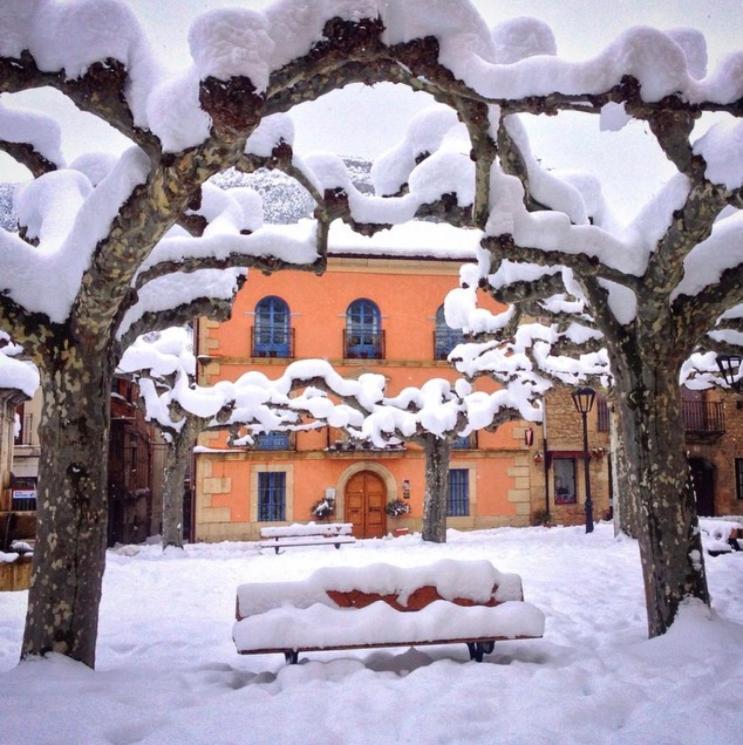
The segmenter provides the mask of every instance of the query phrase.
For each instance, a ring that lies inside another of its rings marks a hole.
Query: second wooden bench
[[[302,546],[324,545],[331,544],[338,550],[342,544],[354,543],[356,540],[352,534],[353,523],[334,523],[318,524],[311,522],[307,524],[296,523],[288,526],[266,527],[260,529],[261,541],[259,545],[260,549],[271,548],[278,554],[280,548],[288,548]]]

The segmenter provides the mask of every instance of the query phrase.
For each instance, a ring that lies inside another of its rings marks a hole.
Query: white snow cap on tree
[[[21,391],[31,399],[39,385],[40,381],[38,369],[30,362],[14,358],[22,353],[21,347],[13,343],[8,335],[0,329],[0,389],[13,389]]]

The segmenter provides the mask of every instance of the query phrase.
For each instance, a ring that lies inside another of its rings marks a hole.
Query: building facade
[[[198,323],[199,382],[206,385],[221,380],[234,380],[249,370],[258,370],[275,379],[293,359],[324,358],[342,375],[351,378],[368,371],[386,375],[390,395],[435,377],[456,379],[456,373],[445,357],[462,336],[447,327],[443,319],[442,299],[457,284],[459,262],[340,258],[335,257],[322,277],[287,270],[268,277],[253,272],[236,299],[231,320],[221,324],[202,319]],[[424,459],[422,450],[413,444],[383,451],[353,443],[340,431],[327,428],[289,435],[275,432],[258,438],[253,448],[229,449],[222,433],[202,434],[196,460],[194,527],[196,540],[256,539],[262,526],[313,520],[312,506],[328,496],[335,502],[334,520],[352,522],[357,537],[379,537],[398,528],[420,529],[424,494]],[[449,527],[466,529],[529,524],[543,519],[546,508],[558,522],[581,522],[584,518],[584,484],[581,421],[566,390],[550,394],[546,426],[514,422],[456,443],[451,454]],[[606,516],[610,503],[608,426],[602,428],[597,406],[588,419],[592,452],[589,461],[595,516]],[[386,514],[385,505],[399,499],[411,508],[400,518]],[[480,379],[478,388],[495,390],[494,382]]]
[[[136,384],[125,376],[115,376],[111,397],[111,421],[108,466],[109,519],[108,528],[108,544],[123,543],[136,543],[160,532],[161,523],[164,450],[167,445],[152,424],[146,422],[137,401],[139,395]],[[41,449],[38,432],[43,404],[41,391],[39,388],[31,399],[19,400],[14,410],[16,422],[11,464],[0,504],[0,515],[12,513],[14,538],[34,539],[36,529],[36,490]]]

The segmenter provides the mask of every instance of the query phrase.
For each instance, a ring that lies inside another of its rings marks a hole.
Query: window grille
[[[285,521],[286,485],[286,472],[259,472],[258,477],[258,522]]]
[[[465,516],[469,515],[469,469],[451,469],[449,472],[449,497],[447,514],[450,516]]]

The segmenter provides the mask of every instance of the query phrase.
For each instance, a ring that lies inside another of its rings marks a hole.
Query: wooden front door
[[[366,538],[383,537],[386,533],[386,490],[383,480],[373,472],[367,471],[362,471],[351,477],[346,485],[345,494],[345,509],[347,518],[353,525],[353,535],[358,538]]]
[[[696,494],[697,515],[701,516],[715,516],[714,493],[714,465],[704,458],[689,458],[689,464]]]

